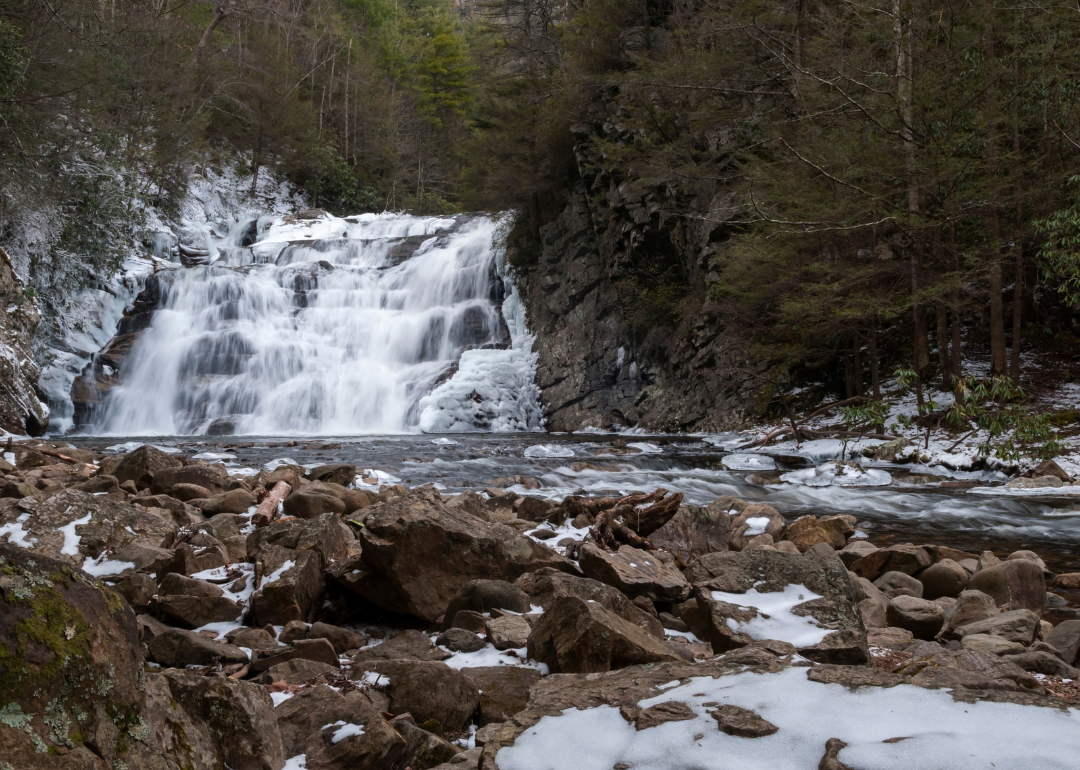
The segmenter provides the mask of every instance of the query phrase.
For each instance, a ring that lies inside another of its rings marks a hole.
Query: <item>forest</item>
[[[557,216],[573,189],[584,187],[596,221],[619,199],[631,233],[616,247],[601,246],[632,326],[680,331],[706,309],[748,340],[750,355],[782,372],[828,371],[846,396],[879,395],[883,381],[901,370],[919,389],[966,390],[965,356],[988,359],[986,374],[1020,384],[1047,349],[1070,358],[1080,328],[1080,9],[1066,3],[916,0],[758,2],[754,0],[163,0],[0,0],[0,245],[12,246],[27,215],[49,218],[54,237],[35,251],[31,272],[65,275],[64,282],[29,279],[42,291],[65,291],[115,268],[125,250],[145,237],[141,220],[147,205],[166,212],[183,197],[191,170],[201,164],[229,165],[255,182],[264,174],[285,178],[303,190],[311,205],[339,214],[392,210],[429,214],[474,210],[517,210],[515,268],[526,272],[541,228]],[[676,243],[704,232],[704,249],[657,248],[655,234]]]

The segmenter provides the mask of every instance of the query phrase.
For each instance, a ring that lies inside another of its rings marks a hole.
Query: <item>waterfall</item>
[[[147,290],[159,296],[148,326],[134,337],[115,386],[111,387],[86,431],[111,435],[336,435],[414,432],[523,431],[540,429],[542,420],[534,378],[536,359],[516,289],[502,274],[502,255],[494,243],[500,218],[483,215],[429,218],[384,214],[339,219],[318,211],[294,217],[262,218],[236,224],[216,241],[208,232],[207,265],[190,262],[157,272]]]

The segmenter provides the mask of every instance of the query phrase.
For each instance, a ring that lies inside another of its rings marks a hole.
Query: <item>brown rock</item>
[[[351,649],[357,649],[365,645],[368,641],[366,637],[359,633],[322,622],[316,622],[308,629],[306,639],[326,639],[331,643],[336,653],[340,655]]]
[[[172,493],[170,496],[183,502],[191,500],[208,499],[212,497],[212,493],[204,487],[194,484],[175,484],[171,491]]]
[[[680,659],[664,643],[594,602],[588,602],[573,596],[564,596],[555,600],[534,627],[528,641],[528,657],[547,664],[553,673],[586,673],[609,670],[637,664]]]
[[[353,659],[355,663],[367,661],[409,659],[431,661],[442,661],[452,656],[452,654],[435,646],[429,636],[418,630],[411,629],[399,633],[379,644],[359,652]]]
[[[635,729],[639,731],[649,729],[669,722],[684,721],[695,719],[697,715],[691,707],[684,703],[677,701],[666,701],[638,711],[634,720]]]
[[[162,469],[155,474],[153,483],[150,488],[152,493],[156,495],[161,494],[171,495],[173,487],[179,484],[194,484],[205,488],[213,494],[218,494],[228,491],[229,478],[223,465],[190,464],[174,466]]]
[[[1045,460],[1032,469],[1029,473],[1025,475],[1031,478],[1037,478],[1047,476],[1051,476],[1057,478],[1063,482],[1070,483],[1074,481],[1057,463],[1052,460]]]
[[[301,658],[296,658],[273,665],[252,680],[259,684],[270,685],[280,681],[286,684],[302,684],[325,673],[336,671],[335,666],[322,662],[309,660]]]
[[[248,662],[247,654],[233,645],[219,644],[196,632],[174,628],[168,630],[155,636],[148,644],[149,658],[165,667],[180,668],[190,665],[212,665],[219,662],[223,665]]]
[[[1021,559],[1001,563],[981,569],[969,579],[968,588],[981,591],[992,597],[999,608],[1008,609],[1029,609],[1041,617],[1045,609],[1046,597],[1046,586],[1043,571],[1036,563]]]
[[[255,499],[252,493],[242,488],[237,488],[210,498],[200,506],[204,514],[210,516],[227,513],[236,514],[244,513],[251,507],[255,505]]]
[[[779,728],[753,712],[733,705],[723,705],[709,709],[710,715],[717,721],[719,730],[730,735],[747,738],[754,738],[763,737],[776,733]]]
[[[644,596],[655,601],[670,601],[677,602],[686,599],[690,592],[690,586],[681,573],[668,567],[649,552],[624,545],[615,553],[606,552],[589,543],[582,546],[579,553],[579,564],[586,577],[611,585],[630,598]]]
[[[390,724],[406,742],[399,761],[400,766],[413,768],[415,770],[428,770],[449,761],[462,751],[442,738],[414,724],[409,715],[393,719]]]
[[[391,611],[411,614],[430,622],[443,615],[450,601],[466,582],[475,579],[513,580],[524,573],[549,565],[570,572],[577,570],[573,563],[550,549],[504,525],[486,522],[446,506],[435,488],[422,487],[391,498],[372,507],[360,536],[362,543],[362,578],[353,589],[379,606]]]
[[[325,514],[317,518],[309,520],[292,519],[275,522],[266,527],[258,529],[247,538],[247,561],[257,562],[263,550],[272,546],[297,551],[311,551],[317,554],[322,565],[343,560],[350,556],[350,548],[355,545],[353,531],[334,514]]]
[[[968,583],[968,572],[955,561],[947,558],[938,561],[918,574],[917,578],[923,587],[923,598],[933,600],[942,597],[958,597]]]
[[[675,555],[681,563],[686,564],[707,553],[727,550],[731,524],[731,517],[725,512],[710,508],[683,504],[679,509],[675,516],[661,527],[649,535],[650,542],[658,548],[663,548]]]
[[[373,671],[390,679],[387,692],[390,699],[389,712],[395,715],[409,713],[420,725],[432,720],[440,730],[452,732],[461,729],[480,704],[480,695],[473,683],[465,674],[438,661],[400,660],[371,661],[355,664],[354,673]]]
[[[305,519],[314,519],[328,513],[338,515],[346,513],[346,506],[343,500],[324,489],[312,489],[313,484],[292,492],[283,502],[283,510],[285,515]]]
[[[817,517],[807,514],[788,525],[785,538],[796,545],[801,552],[805,552],[814,546],[823,543],[832,545],[833,535],[818,523]]]
[[[1047,635],[1045,641],[1060,651],[1064,662],[1070,665],[1075,665],[1080,662],[1080,620],[1067,620],[1058,624],[1051,633]]]
[[[986,619],[966,624],[956,629],[955,633],[962,639],[968,635],[985,634],[1001,637],[1009,641],[1017,642],[1026,646],[1033,642],[1039,625],[1039,616],[1029,610],[1013,610],[994,615]]]
[[[115,477],[119,483],[127,481],[133,481],[139,490],[150,488],[157,473],[165,469],[181,466],[181,459],[148,445],[144,445],[124,455],[113,469],[111,475]]]
[[[642,629],[647,633],[659,639],[666,638],[660,621],[637,606],[618,590],[599,581],[570,575],[551,569],[545,569],[540,571],[523,575],[516,581],[516,585],[528,594],[531,602],[549,611],[560,597],[574,596],[585,601],[592,601]]]
[[[458,612],[471,611],[479,613],[488,613],[495,608],[520,613],[528,612],[531,607],[529,596],[517,586],[504,580],[471,580],[465,584],[450,602],[444,614],[444,628],[452,627]]]
[[[757,534],[745,535],[749,527],[747,520],[752,518],[757,519],[765,518],[770,519],[764,528],[764,532],[772,536],[775,543],[779,542],[784,535],[787,525],[786,521],[783,516],[772,507],[765,504],[755,503],[744,507],[734,518],[731,523],[729,545],[732,550],[740,551],[744,549],[750,538]],[[717,505],[723,498],[710,505],[710,509],[719,510],[722,506]]]
[[[505,615],[505,616],[487,621],[485,628],[487,639],[495,648],[501,650],[522,648],[526,646],[531,632],[531,626],[523,617],[516,615]]]
[[[944,611],[940,606],[930,601],[906,595],[901,595],[891,599],[886,612],[886,618],[889,626],[907,629],[918,639],[932,640],[941,631],[945,621]]]
[[[958,596],[957,603],[949,617],[947,626],[942,634],[947,637],[955,636],[957,629],[963,626],[995,616],[999,611],[991,597],[979,591],[973,590],[965,590]]]
[[[222,596],[215,597],[170,595],[155,597],[149,605],[152,613],[173,625],[181,628],[192,629],[199,628],[210,623],[233,622],[239,619],[243,611],[241,607],[231,600]]]
[[[310,620],[317,607],[318,599],[325,586],[319,555],[310,550],[291,550],[270,545],[261,552],[256,563],[257,573],[262,576],[257,589],[250,599],[250,620],[253,625],[261,626],[266,624],[283,625],[293,620]]]
[[[1052,581],[1052,585],[1057,588],[1073,590],[1080,590],[1080,572],[1075,573],[1065,573],[1057,575]]]
[[[279,664],[298,659],[310,660],[334,667],[339,667],[338,657],[329,641],[325,639],[296,639],[290,647],[280,647],[257,652],[253,657],[250,665],[252,672],[257,673],[267,670]]]
[[[477,720],[481,726],[505,721],[525,708],[528,702],[530,688],[541,680],[540,672],[533,668],[509,666],[499,666],[464,668],[460,671],[470,679],[481,694]]]

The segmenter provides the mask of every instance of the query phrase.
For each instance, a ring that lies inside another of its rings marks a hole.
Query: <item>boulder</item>
[[[858,606],[860,614],[863,624],[866,629],[879,628],[884,628],[889,626],[886,610],[888,607],[875,599],[869,598],[859,601]]]
[[[818,662],[866,663],[869,659],[864,628],[853,588],[843,564],[830,547],[825,546],[800,554],[788,554],[759,550],[708,554],[689,567],[689,576],[695,587],[695,598],[705,618],[707,638],[716,653],[743,646],[772,634],[780,634],[780,640],[793,642],[803,656]],[[761,622],[774,613],[767,608],[775,605],[783,617],[806,617],[797,638],[785,639],[783,628],[792,628],[791,624],[776,626]],[[828,630],[822,638],[808,642],[809,636],[820,637],[819,629]]]
[[[435,646],[429,636],[418,630],[410,629],[394,635],[385,641],[361,651],[353,657],[354,663],[377,660],[391,660],[406,659],[430,661],[441,661],[450,658],[452,654]]]
[[[1063,661],[1071,666],[1080,663],[1080,620],[1073,620],[1061,621],[1045,639],[1045,641],[1061,652]]]
[[[528,594],[531,602],[542,607],[546,611],[552,608],[557,599],[566,596],[574,596],[583,600],[594,602],[618,616],[639,627],[647,633],[659,639],[665,639],[663,627],[659,620],[637,606],[615,588],[595,580],[569,575],[553,569],[546,569],[523,575],[516,581],[516,585]]]
[[[149,574],[136,573],[126,577],[114,585],[113,589],[124,598],[132,609],[138,612],[143,612],[148,609],[151,599],[157,592],[158,585]]]
[[[928,655],[916,657],[902,664],[895,669],[904,682],[930,688],[951,688],[967,690],[994,690],[1002,692],[1013,692],[1043,694],[1044,690],[1033,676],[1014,664],[994,654],[969,650],[946,650]]]
[[[325,489],[312,489],[313,485],[308,486],[294,491],[286,497],[283,503],[283,511],[285,515],[305,519],[314,519],[326,514],[340,515],[346,512],[345,502]]]
[[[873,582],[874,586],[890,598],[901,595],[907,595],[922,599],[925,588],[919,580],[903,572],[891,571],[882,575]]]
[[[366,645],[368,641],[366,637],[359,633],[322,622],[316,622],[307,630],[306,639],[327,639],[338,654],[342,654],[351,649],[357,649]]]
[[[526,647],[531,630],[529,622],[519,615],[505,615],[498,618],[487,621],[485,625],[485,630],[488,641],[498,650],[515,649]]]
[[[480,695],[475,685],[465,674],[440,662],[399,659],[361,662],[354,665],[354,675],[371,671],[390,679],[385,691],[390,700],[388,711],[394,715],[409,713],[420,724],[431,721],[440,731],[453,732],[461,729],[479,706]]]
[[[113,554],[132,545],[143,545],[158,548],[168,548],[172,545],[179,527],[164,511],[123,504],[74,489],[66,489],[28,506],[25,502],[0,512],[0,525],[17,525],[24,534],[23,539],[30,544],[27,551],[100,572],[102,566],[109,566],[116,571],[101,574],[118,574],[135,566],[128,562],[121,563],[112,558]]]
[[[461,628],[450,628],[440,634],[436,640],[436,644],[456,652],[475,652],[485,647],[487,643],[475,633]]]
[[[658,548],[662,548],[673,554],[680,563],[685,565],[704,554],[727,550],[730,535],[731,517],[725,512],[699,506],[683,504],[679,509],[675,516],[662,526],[649,535],[650,542]]]
[[[654,554],[623,544],[615,554],[605,551],[588,542],[582,546],[579,552],[579,564],[586,577],[611,585],[630,598],[642,596],[655,601],[679,602],[687,598],[690,592],[690,585],[682,574],[661,562]]]
[[[833,534],[820,524],[814,515],[805,515],[788,525],[785,535],[785,539],[795,544],[801,553],[821,543],[825,543],[835,548]],[[840,548],[845,544],[841,537]]]
[[[986,634],[1000,637],[1027,646],[1033,642],[1039,625],[1039,616],[1029,610],[1014,610],[1001,613],[980,621],[967,624],[956,629],[955,633],[962,639],[968,635],[979,634]]]
[[[948,623],[943,633],[947,637],[956,635],[956,630],[963,626],[995,616],[999,612],[992,598],[980,591],[974,590],[965,590],[958,596],[956,605],[948,619]]]
[[[356,475],[356,465],[344,463],[335,463],[312,468],[306,475],[310,480],[328,483],[333,483],[347,487],[355,481]]]
[[[207,500],[213,496],[209,490],[196,484],[187,484],[181,483],[173,486],[170,496],[183,502],[194,500]]]
[[[883,628],[868,629],[867,638],[869,646],[883,648],[901,650],[915,640],[910,630],[893,627],[885,627]]]
[[[1073,680],[1080,679],[1080,670],[1066,663],[1058,657],[1048,652],[1035,650],[1025,651],[1021,650],[1014,654],[1006,654],[1005,659],[1026,671]]]
[[[851,564],[850,569],[857,574],[868,579],[873,580],[881,574],[885,572],[895,571],[913,575],[931,565],[933,560],[928,547],[909,544],[899,544],[871,552]]]
[[[1018,642],[1011,641],[1002,637],[984,633],[977,633],[964,636],[961,641],[962,649],[1001,655],[1014,655],[1025,651],[1024,645]]]
[[[1080,590],[1080,571],[1073,573],[1065,573],[1057,575],[1052,581],[1052,585],[1057,588],[1073,590]]]
[[[224,678],[208,677],[172,670],[163,673],[173,700],[196,722],[204,725],[212,738],[222,765],[237,770],[279,770],[285,764],[272,701],[264,689],[252,683]]]
[[[316,639],[312,640],[298,639],[293,642],[291,646],[281,647],[258,651],[253,655],[250,666],[252,672],[257,673],[268,670],[278,665],[294,660],[303,659],[325,664],[337,668],[339,664],[338,656],[329,641],[325,639]]]
[[[210,516],[227,513],[236,514],[244,513],[256,503],[254,496],[247,489],[237,488],[224,493],[215,495],[204,502],[200,507],[204,514]]]
[[[782,538],[787,527],[787,523],[783,516],[771,506],[765,504],[755,503],[745,507],[734,518],[731,523],[729,542],[729,547],[733,550],[739,551],[743,550],[751,539],[760,534],[769,534],[775,542],[779,542]],[[710,509],[719,510],[721,506],[717,506],[718,501],[714,501]]]
[[[1032,478],[1037,478],[1050,476],[1056,478],[1065,483],[1070,483],[1074,481],[1057,463],[1052,460],[1045,460],[1029,471],[1026,475]]]
[[[278,640],[284,644],[292,644],[295,640],[307,638],[308,630],[308,624],[299,620],[292,620],[285,624],[278,636]]]
[[[461,750],[442,738],[416,725],[407,714],[393,719],[390,724],[406,742],[399,760],[399,765],[417,770],[428,770],[449,761],[459,754]]]
[[[513,580],[524,573],[550,566],[569,572],[577,571],[574,564],[551,549],[505,525],[483,521],[447,506],[433,487],[425,486],[398,495],[371,507],[361,533],[361,576],[353,589],[380,607],[395,612],[411,614],[431,623],[444,613],[451,600],[466,583],[475,579]]]
[[[922,596],[927,599],[933,600],[943,597],[958,597],[967,585],[969,577],[967,571],[957,562],[951,559],[946,558],[938,561],[916,575],[923,587]]]
[[[160,579],[160,589],[156,592],[162,595],[179,595],[195,597],[222,597],[224,592],[218,585],[206,581],[185,576],[178,573],[168,573]]]
[[[323,566],[348,558],[355,539],[352,530],[334,514],[328,513],[309,520],[288,520],[276,521],[265,527],[258,529],[247,537],[247,561],[257,562],[262,551],[270,547],[276,547],[297,551],[312,551],[318,555]]]
[[[476,716],[478,724],[482,727],[489,724],[504,722],[525,708],[528,702],[530,688],[541,680],[541,673],[532,667],[504,666],[474,667],[460,669],[468,677],[481,694],[479,709]]]
[[[126,454],[112,470],[111,475],[115,477],[120,484],[126,481],[133,481],[139,490],[147,489],[152,486],[157,473],[165,469],[181,466],[181,460],[176,456],[169,454],[149,445],[144,445]]]
[[[547,665],[553,673],[591,673],[644,663],[679,660],[679,656],[662,641],[595,602],[586,601],[575,596],[562,596],[554,601],[533,628],[528,640],[528,656]]]
[[[968,580],[968,588],[981,591],[993,598],[998,607],[1011,610],[1024,609],[1031,610],[1041,617],[1045,609],[1046,599],[1046,584],[1043,571],[1036,563],[1023,559],[997,563],[979,570]]]
[[[193,484],[204,488],[214,495],[228,491],[230,479],[223,465],[190,464],[173,466],[162,469],[155,474],[153,482],[150,487],[152,494],[157,495],[163,494],[171,495],[174,487],[179,484]]]
[[[480,613],[488,613],[495,608],[520,613],[528,612],[532,606],[528,594],[513,584],[503,580],[481,580],[468,581],[451,600],[444,614],[443,628],[451,628],[458,611],[472,611]]]
[[[817,524],[831,536],[830,545],[837,550],[846,547],[847,539],[855,533],[855,526],[857,522],[855,516],[848,514],[840,514],[824,517],[818,520]]]
[[[293,620],[309,621],[318,607],[318,599],[324,588],[325,584],[320,557],[316,552],[309,550],[292,550],[275,546],[269,546],[261,550],[256,562],[256,574],[262,576],[250,600],[250,621],[253,625],[260,626],[268,624],[283,625]]]
[[[866,539],[857,539],[850,542],[842,549],[837,553],[845,565],[850,569],[853,564],[860,559],[878,550],[880,550]]]
[[[135,731],[142,675],[135,615],[122,599],[102,583],[66,563],[12,545],[0,544],[0,680],[3,684],[0,713],[0,763],[21,770],[52,768],[96,768],[120,758]],[[70,757],[62,766],[58,755]],[[85,743],[95,746],[92,753]]]
[[[172,625],[187,629],[199,628],[210,623],[233,622],[237,621],[243,613],[243,608],[230,599],[222,596],[215,597],[199,596],[168,595],[155,597],[149,607],[153,614]]]
[[[155,636],[148,644],[149,658],[167,668],[182,668],[189,665],[201,666],[219,664],[225,665],[248,662],[248,655],[237,647],[227,644],[221,644],[193,631],[174,628],[169,629]]]
[[[929,640],[935,638],[942,629],[945,622],[945,614],[941,606],[931,601],[906,595],[900,595],[891,599],[886,612],[886,619],[889,626],[903,628],[910,631],[915,638]]]
[[[337,667],[327,663],[300,658],[295,658],[273,665],[254,678],[255,683],[266,685],[282,682],[289,685],[306,683],[313,678],[329,672],[336,672]]]
[[[253,650],[275,650],[281,647],[271,634],[264,629],[243,628],[235,634],[231,632],[227,636],[230,643],[239,648],[247,648]]]
[[[285,756],[295,756],[302,753],[310,735],[321,730],[324,726],[340,721],[363,724],[376,711],[366,693],[356,690],[346,693],[341,693],[324,684],[316,684],[311,687],[301,689],[275,707],[274,711]]]

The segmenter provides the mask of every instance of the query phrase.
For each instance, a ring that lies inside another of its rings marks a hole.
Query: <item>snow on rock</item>
[[[79,519],[75,520],[64,526],[59,528],[64,537],[64,544],[60,550],[60,554],[73,556],[78,555],[81,538],[75,531],[76,526],[82,526],[90,523],[93,515],[92,512]]]
[[[293,757],[286,760],[282,770],[307,770],[306,754],[302,754]]]
[[[119,575],[129,570],[134,570],[136,566],[133,562],[119,561],[109,559],[106,553],[102,553],[96,560],[87,556],[82,566],[82,570],[95,577],[109,577]]]
[[[909,685],[851,690],[842,685],[808,681],[805,668],[789,668],[776,673],[762,674],[747,672],[718,678],[698,677],[637,704],[644,708],[671,701],[685,703],[696,714],[694,719],[666,723],[640,731],[622,717],[618,708],[606,705],[583,710],[567,709],[558,716],[545,716],[495,757],[501,770],[609,770],[613,767],[631,767],[635,770],[668,770],[672,768],[738,768],[742,770],[804,770],[818,766],[830,737],[846,742],[838,757],[846,766],[879,770],[947,767],[951,770],[984,770],[988,768],[1071,769],[1080,750],[1080,711],[986,702],[968,703],[955,701],[948,690],[931,690]],[[722,733],[709,712],[719,704],[751,710],[780,729],[773,734],[751,739]],[[1033,740],[1031,736],[1053,736],[1045,740]]]
[[[28,521],[30,517],[30,513],[23,513],[17,517],[15,521],[0,526],[0,543],[6,534],[8,536],[7,543],[29,549],[37,542],[36,538],[30,538],[28,530],[24,529],[23,524]]]
[[[712,601],[724,602],[742,607],[752,607],[758,611],[758,615],[746,622],[741,622],[729,617],[726,622],[733,631],[745,634],[753,639],[774,639],[789,642],[798,648],[809,647],[820,643],[833,630],[822,628],[812,617],[796,615],[791,611],[794,607],[823,597],[811,591],[801,584],[787,584],[782,591],[759,593],[755,587],[744,593],[711,592]]]
[[[651,454],[663,453],[663,449],[659,446],[650,442],[632,442],[627,444],[628,448],[636,449],[642,453]]]
[[[816,487],[839,486],[843,487],[862,486],[887,486],[893,481],[890,473],[876,469],[865,469],[853,462],[828,462],[816,467],[787,472],[781,475],[781,480],[788,483]]]
[[[721,462],[724,468],[729,470],[750,471],[758,471],[773,470],[777,467],[774,459],[766,455],[756,454],[741,454],[737,453],[727,455],[722,458]]]
[[[530,458],[542,458],[547,457],[562,458],[575,456],[574,450],[568,446],[563,444],[539,444],[528,447],[524,451],[524,456]]]

